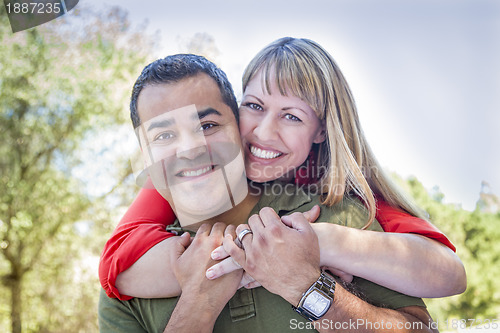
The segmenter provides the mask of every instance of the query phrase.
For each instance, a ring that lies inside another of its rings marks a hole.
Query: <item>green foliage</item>
[[[451,318],[470,319],[485,319],[498,318],[500,314],[500,287],[497,280],[500,275],[500,212],[494,213],[482,211],[478,207],[474,212],[467,211],[456,205],[443,203],[444,195],[435,188],[432,195],[414,178],[410,178],[403,185],[406,189],[415,199],[418,205],[428,212],[430,220],[447,235],[457,248],[457,253],[464,264],[467,273],[468,283],[467,289],[463,294],[442,299],[435,299],[427,301],[431,314],[441,321]]]
[[[0,331],[67,332],[96,331],[96,299],[99,287],[95,261],[103,244],[102,236],[95,239],[89,238],[102,233],[103,224],[111,229],[108,219],[116,219],[102,199],[89,196],[82,181],[73,177],[73,170],[84,163],[81,152],[92,137],[98,137],[107,129],[126,121],[131,86],[146,61],[147,53],[153,45],[142,31],[131,31],[125,12],[115,9],[100,15],[87,10],[76,10],[70,15],[33,29],[14,34],[9,29],[4,7],[0,6],[0,153],[0,271]],[[117,175],[127,175],[128,169],[123,172],[115,169]],[[100,156],[92,156],[93,160],[98,160]],[[81,226],[88,227],[81,232]]]

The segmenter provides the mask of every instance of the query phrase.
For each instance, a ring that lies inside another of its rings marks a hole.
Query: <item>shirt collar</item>
[[[263,207],[270,207],[275,209],[279,216],[287,213],[287,212],[295,210],[301,206],[312,201],[311,197],[304,191],[304,187],[297,187],[296,185],[279,181],[275,181],[271,182],[256,185],[255,183],[250,182],[248,186],[254,186],[261,193],[261,197],[258,203],[252,210],[250,215],[257,214]]]

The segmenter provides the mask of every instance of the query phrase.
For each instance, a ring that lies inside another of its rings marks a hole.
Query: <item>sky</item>
[[[198,33],[205,33],[212,37],[219,52],[216,62],[227,74],[237,93],[241,97],[241,76],[246,65],[257,52],[275,39],[286,36],[309,38],[321,44],[335,59],[349,83],[357,104],[362,126],[372,149],[383,167],[404,177],[416,176],[429,190],[436,186],[445,194],[445,202],[460,204],[464,208],[472,211],[479,196],[482,181],[488,181],[493,193],[500,194],[500,4],[498,0],[344,0],[230,1],[214,0],[210,1],[108,0],[80,0],[80,5],[88,5],[98,10],[108,6],[117,5],[128,11],[130,19],[135,26],[147,22],[150,34],[157,32],[160,39],[158,57],[182,51],[180,44]]]

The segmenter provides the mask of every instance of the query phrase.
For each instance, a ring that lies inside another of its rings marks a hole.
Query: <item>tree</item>
[[[464,324],[456,320],[461,319],[489,319],[498,318],[500,314],[500,288],[498,284],[498,276],[500,276],[500,212],[485,211],[481,203],[484,196],[479,197],[477,208],[471,212],[463,209],[458,205],[444,203],[444,194],[440,193],[438,189],[434,189],[432,196],[416,178],[409,178],[406,182],[400,181],[417,203],[421,207],[429,213],[430,220],[447,235],[457,248],[457,253],[464,264],[467,274],[468,285],[466,290],[463,294],[441,299],[435,299],[427,301],[431,314],[442,323],[446,320],[454,318],[456,327],[452,327],[449,320],[449,326],[441,328],[463,328]],[[472,322],[466,322],[466,327],[470,326]]]
[[[108,218],[102,202],[86,193],[84,181],[74,178],[73,169],[85,162],[79,153],[89,138],[100,136],[102,132],[125,122],[128,98],[133,81],[146,61],[147,53],[153,45],[141,30],[133,31],[129,25],[126,13],[116,8],[100,15],[87,9],[73,11],[70,15],[39,27],[15,34],[10,33],[4,7],[0,5],[0,70],[3,74],[0,81],[0,291],[8,291],[9,297],[1,297],[0,316],[8,309],[10,320],[0,317],[0,330],[5,330],[8,320],[13,333],[25,331],[71,331],[95,329],[95,321],[75,314],[82,309],[89,311],[88,305],[95,297],[95,286],[92,295],[85,291],[85,284],[75,278],[83,275],[84,252],[96,252],[96,246],[86,248],[84,244],[95,231],[91,229]],[[80,327],[67,325],[74,322],[74,317],[80,318]],[[62,308],[62,301],[81,303]],[[83,225],[90,229],[84,233],[76,227]],[[80,290],[71,287],[76,282]]]
[[[216,64],[219,56],[220,56],[220,52],[216,45],[213,37],[207,33],[195,33],[191,38],[185,39],[178,37],[178,41],[181,51],[185,53],[191,53],[203,56]]]

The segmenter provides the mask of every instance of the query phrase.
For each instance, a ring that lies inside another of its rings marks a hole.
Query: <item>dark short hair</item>
[[[141,123],[137,108],[137,103],[140,92],[147,86],[152,85],[174,83],[186,78],[194,76],[201,73],[205,73],[211,77],[217,84],[220,90],[223,102],[231,108],[238,122],[238,107],[235,95],[231,85],[225,73],[212,62],[201,56],[190,54],[176,54],[155,61],[145,67],[136,81],[132,91],[130,106],[131,118],[134,128],[137,128]]]

